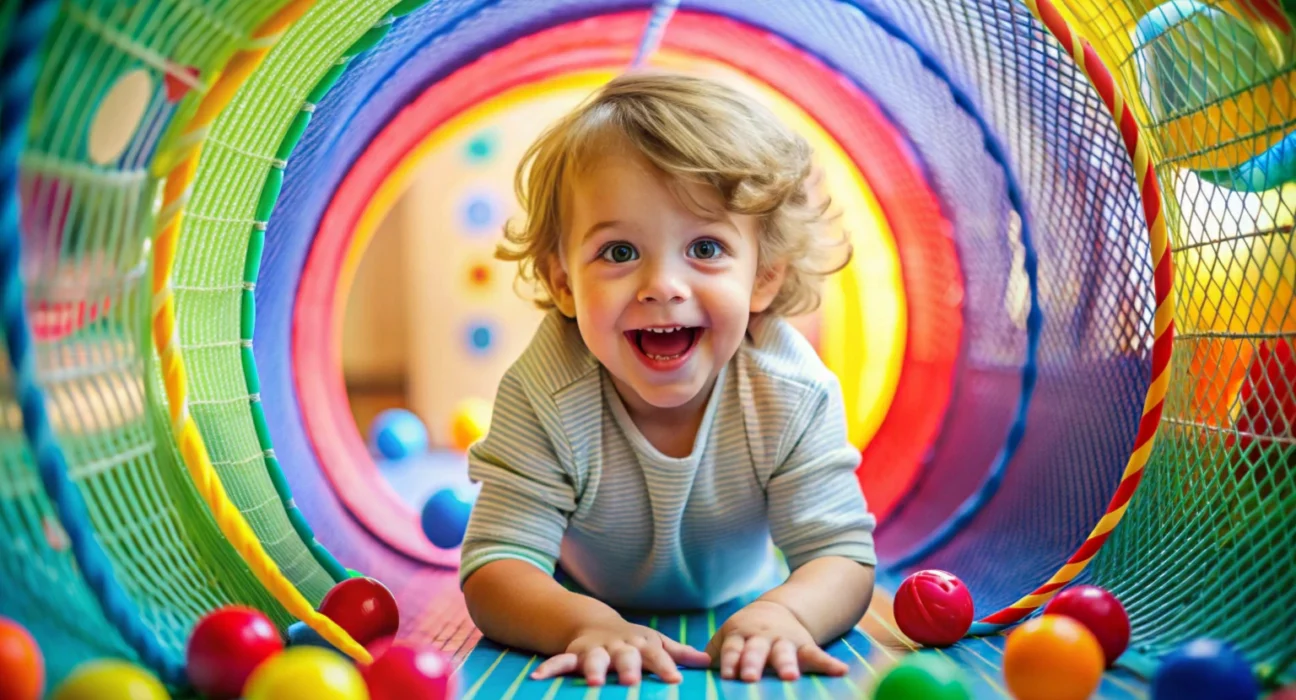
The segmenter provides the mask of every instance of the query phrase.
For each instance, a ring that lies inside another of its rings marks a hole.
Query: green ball
[[[924,653],[912,653],[891,669],[877,685],[873,696],[875,700],[971,700],[972,696],[964,682],[962,669],[947,657]]]

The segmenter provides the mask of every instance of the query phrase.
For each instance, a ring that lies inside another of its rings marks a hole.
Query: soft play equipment
[[[177,690],[186,686],[184,651],[197,622],[229,604],[258,609],[281,631],[299,621],[331,649],[294,648],[257,669],[246,696],[322,687],[321,670],[347,656],[365,667],[375,656],[318,606],[353,570],[386,584],[399,604],[402,635],[418,635],[457,594],[457,549],[438,547],[423,534],[419,512],[384,482],[347,407],[340,362],[341,309],[365,244],[425,157],[442,152],[482,161],[497,153],[479,129],[490,121],[578,98],[636,63],[726,76],[760,93],[814,143],[836,194],[854,208],[857,260],[828,285],[818,348],[842,382],[862,487],[879,518],[877,542],[883,584],[929,568],[954,573],[973,595],[977,636],[1023,622],[1072,581],[1098,584],[1121,600],[1132,626],[1128,656],[1148,665],[1196,637],[1222,637],[1263,677],[1288,681],[1296,661],[1296,485],[1293,225],[1296,189],[1289,176],[1296,119],[1291,3],[1274,0],[831,0],[650,2],[646,0],[7,0],[0,8],[0,268],[5,361],[0,362],[0,616],[16,621],[38,641],[50,690],[91,659],[122,658]],[[462,646],[471,633],[456,629],[427,643]],[[338,693],[359,692],[361,677],[343,669]],[[441,233],[427,222],[429,253]]]

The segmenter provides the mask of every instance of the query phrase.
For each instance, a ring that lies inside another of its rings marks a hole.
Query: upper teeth
[[[683,326],[675,326],[677,327],[661,328],[647,328],[643,330],[656,333],[663,333],[674,332],[680,330],[682,330]]]

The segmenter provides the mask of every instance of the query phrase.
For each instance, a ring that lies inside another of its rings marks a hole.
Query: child
[[[719,665],[722,678],[757,681],[768,665],[784,680],[809,672],[844,674],[847,668],[820,648],[858,622],[870,602],[873,583],[873,525],[854,473],[860,453],[848,442],[840,387],[809,345],[782,317],[816,308],[821,277],[833,271],[833,242],[823,240],[825,203],[817,206],[806,191],[812,156],[806,143],[748,98],[722,85],[698,78],[640,73],[620,77],[550,129],[532,146],[518,171],[518,193],[527,214],[524,227],[509,230],[499,256],[520,262],[520,275],[543,288],[542,306],[551,309],[525,352],[507,372],[499,387],[489,434],[470,449],[470,476],[482,485],[462,549],[461,581],[470,614],[484,636],[548,656],[532,678],[581,672],[592,686],[604,683],[609,670],[631,685],[647,670],[672,683],[681,679],[677,666]],[[702,652],[625,620],[611,607],[674,610],[711,607],[760,590],[780,569],[770,539],[785,555],[791,576],[731,616]],[[570,591],[553,578],[557,565],[585,593]]]

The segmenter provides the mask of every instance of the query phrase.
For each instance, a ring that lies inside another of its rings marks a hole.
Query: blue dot
[[[484,163],[490,160],[494,154],[497,144],[497,139],[495,134],[491,132],[483,132],[473,137],[467,144],[465,151],[465,157],[471,163]]]
[[[483,355],[489,351],[493,343],[495,334],[492,328],[489,324],[482,322],[470,324],[468,331],[468,340],[470,349],[474,354]]]
[[[482,198],[475,198],[469,201],[466,212],[468,222],[471,227],[480,229],[489,226],[493,218],[493,208],[490,202]]]

